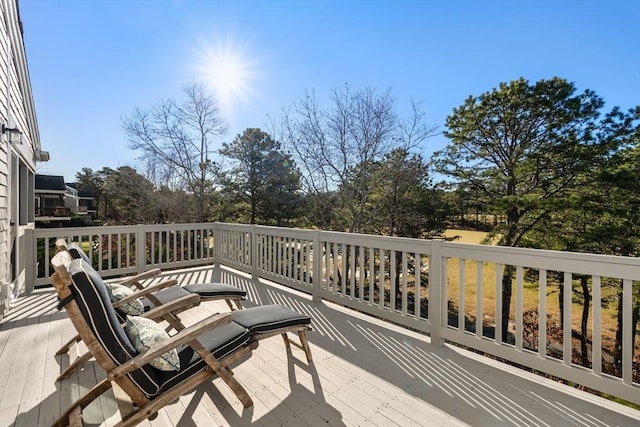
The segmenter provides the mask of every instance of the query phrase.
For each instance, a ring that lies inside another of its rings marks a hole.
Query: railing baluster
[[[349,278],[350,286],[350,297],[355,299],[355,284],[356,268],[355,245],[349,245],[348,248],[349,252],[350,266]]]
[[[496,263],[495,266],[495,328],[494,332],[496,343],[502,343],[503,339],[502,334],[502,264]]]
[[[564,292],[563,297],[563,342],[563,362],[565,366],[571,366],[572,360],[572,320],[571,316],[572,288],[572,272],[564,272],[563,289]]]
[[[592,276],[592,289],[593,297],[592,301],[593,317],[592,353],[592,368],[595,375],[601,375],[602,371],[602,319],[601,315],[602,311],[601,306],[602,306],[601,299],[601,276]]]
[[[458,293],[458,330],[464,332],[465,330],[465,270],[466,259],[458,259],[459,278],[458,285],[459,286]]]
[[[422,282],[421,278],[422,272],[422,254],[417,252],[415,254],[415,265],[414,288],[414,315],[416,319],[421,319],[421,300]]]
[[[114,234],[110,233],[108,235],[107,233],[108,247],[107,252],[108,256],[108,260],[107,265],[108,265],[107,269],[109,270],[113,269],[113,238]]]
[[[546,358],[547,346],[547,270],[541,269],[539,272],[539,301],[538,324],[538,355],[542,358]]]
[[[131,243],[131,234],[126,232],[125,237],[125,248],[126,266],[127,268],[131,267],[131,255],[130,251]]]
[[[396,281],[397,277],[396,258],[396,251],[391,249],[389,259],[390,259],[389,266],[389,279],[390,299],[389,306],[392,311],[396,311]]]
[[[347,267],[347,263],[348,259],[347,248],[346,244],[342,243],[340,247],[341,255],[340,259],[340,263],[342,270],[340,275],[341,279],[340,288],[340,293],[343,297],[347,295],[347,274],[348,276]]]
[[[365,251],[363,246],[358,246],[358,270],[360,270],[358,273],[358,298],[360,302],[364,302],[364,276],[365,278],[364,269],[364,260],[365,256],[364,255]]]
[[[122,238],[122,234],[118,233],[116,238],[117,242],[117,268],[122,268],[122,258],[121,256],[122,252],[121,248]]]
[[[524,271],[522,266],[517,266],[516,271],[516,316],[515,320],[516,324],[516,331],[515,342],[517,350],[523,350],[523,292],[524,288],[523,283],[524,275]]]
[[[379,277],[380,277],[379,284],[379,305],[382,309],[385,305],[385,281],[386,283],[385,276],[385,258],[386,254],[384,249],[380,248]]]
[[[369,247],[368,251],[369,253],[369,272],[368,276],[369,284],[369,290],[368,301],[369,305],[375,305],[375,288],[374,288],[376,280],[375,277],[375,250],[373,247]]]
[[[632,309],[633,305],[632,286],[632,281],[628,279],[624,279],[622,284],[623,286],[622,294],[623,298],[622,311],[623,309],[622,318],[622,379],[624,384],[631,385],[633,380],[633,353],[634,349],[633,336],[633,328],[637,327],[632,321]]]
[[[97,247],[98,257],[98,261],[97,259],[98,265],[98,271],[102,271],[104,270],[103,265],[103,234],[101,233],[97,236],[99,236],[98,249]]]
[[[439,299],[440,317],[437,321],[441,322],[443,327],[448,327],[448,287],[449,289],[448,282],[449,258],[444,257],[440,258],[434,257],[430,264],[432,266],[438,262],[441,268],[441,277],[437,277],[436,275],[432,276],[432,270],[430,267],[429,278],[429,292],[430,304],[431,302],[431,297],[432,293],[439,293],[435,288],[440,286],[440,298],[433,303],[436,304]],[[429,312],[429,319],[432,315],[432,309]]]
[[[403,250],[402,255],[402,265],[401,269],[402,273],[402,311],[403,315],[407,315],[408,297],[408,269],[407,252]]]
[[[481,338],[483,335],[483,266],[484,266],[482,261],[476,261],[476,320],[475,325],[476,333],[476,337]]]

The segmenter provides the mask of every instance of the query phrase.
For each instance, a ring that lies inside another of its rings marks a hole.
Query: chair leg
[[[314,360],[312,360],[312,355],[308,342],[306,332],[306,330],[299,330],[298,333],[301,344],[305,352],[306,357],[308,362],[310,363]]]
[[[196,340],[189,342],[189,344],[200,356],[207,364],[210,368],[213,371],[228,385],[242,403],[244,408],[248,408],[252,406],[253,402],[245,388],[234,378],[233,373],[226,365],[222,365],[210,352],[203,347],[201,343]]]
[[[312,362],[312,356],[310,348],[308,342],[306,333],[307,329],[304,328],[297,331],[300,342],[300,344],[290,339],[286,331],[282,335],[286,348],[289,349],[291,344],[303,350],[305,353],[307,361],[310,363]]]
[[[225,298],[225,302],[226,302],[231,311],[237,310],[241,310],[242,308],[241,301],[240,303],[240,298]],[[231,301],[233,301],[235,304],[235,308],[234,306]]]
[[[111,387],[111,383],[108,378],[104,378],[101,382],[97,384],[88,392],[73,403],[56,421],[53,425],[53,427],[61,427],[70,425],[70,417],[77,417],[77,413],[82,411],[87,406]]]
[[[82,409],[81,406],[75,406],[72,410],[69,416],[69,427],[83,427],[82,413]]]
[[[76,370],[93,357],[91,352],[87,350],[87,352],[80,356],[66,369],[57,377],[56,381],[60,381],[69,378]]]
[[[290,347],[290,343],[291,341],[289,337],[288,336],[287,332],[285,332],[281,335],[283,339],[286,349],[289,349]]]
[[[59,355],[67,353],[71,347],[73,345],[81,340],[81,338],[79,334],[75,336],[61,347],[56,353],[56,355]]]

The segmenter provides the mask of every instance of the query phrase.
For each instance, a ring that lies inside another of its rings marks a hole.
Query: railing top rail
[[[253,228],[260,234],[284,237],[303,238],[301,239],[313,240],[315,232],[317,233],[321,242],[325,242],[351,244],[360,246],[421,253],[426,254],[430,253],[430,249],[432,244],[432,240],[398,237],[331,231],[326,231],[303,229],[276,227],[271,226],[249,225],[222,223],[217,223],[221,228],[235,231],[250,232]]]
[[[640,258],[593,254],[571,252],[497,246],[469,244],[446,242],[443,246],[443,257],[469,259],[485,262],[489,262],[557,271],[570,271],[576,273],[636,280],[640,280]]]
[[[452,258],[458,258],[558,271],[571,271],[575,273],[621,278],[635,280],[640,280],[640,258],[569,252],[446,242],[442,241],[442,256]],[[430,240],[328,231],[323,231],[254,225],[217,223],[193,223],[144,225],[145,231],[175,231],[219,228],[244,232],[256,231],[261,234],[312,240],[317,235],[321,242],[329,242],[392,250],[429,254],[434,241]],[[50,238],[123,233],[135,233],[140,225],[125,226],[79,227],[74,228],[34,229],[35,237]]]
[[[34,229],[35,237],[49,238],[53,237],[70,236],[91,235],[125,233],[130,232],[135,232],[138,226],[109,226],[87,227],[75,227],[53,228],[49,229],[43,228],[38,228]]]

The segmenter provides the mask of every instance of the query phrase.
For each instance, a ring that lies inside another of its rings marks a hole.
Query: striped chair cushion
[[[231,285],[222,283],[206,283],[204,284],[195,284],[185,285],[183,288],[189,292],[198,294],[202,300],[217,298],[232,297],[232,296],[239,297],[246,297],[246,291]]]
[[[220,360],[237,350],[247,345],[251,339],[251,334],[247,329],[233,322],[227,324],[205,333],[198,336],[199,342],[206,348],[219,360]],[[157,371],[160,380],[162,384],[160,392],[163,392],[187,379],[191,376],[205,369],[207,365],[191,347],[186,346],[179,352],[180,364],[181,368],[179,372],[162,371]]]
[[[233,321],[238,324],[250,330],[252,334],[271,332],[295,326],[309,325],[311,321],[310,317],[299,313],[279,305],[263,305],[232,312]]]

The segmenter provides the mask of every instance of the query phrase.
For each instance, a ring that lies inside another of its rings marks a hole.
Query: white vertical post
[[[135,250],[136,256],[136,270],[139,274],[146,270],[146,236],[145,229],[143,224],[138,224],[136,232],[136,246]]]
[[[565,366],[571,366],[572,362],[572,321],[571,314],[572,306],[571,308],[572,298],[572,272],[564,272],[563,292],[564,290],[563,299],[563,362]]]
[[[539,272],[539,320],[538,355],[542,358],[546,358],[547,342],[547,324],[546,320],[547,314],[547,270],[542,268]]]
[[[516,320],[515,318],[516,325],[516,333],[515,339],[516,349],[521,351],[523,348],[523,331],[524,327],[523,322],[523,303],[524,281],[524,270],[522,266],[517,266],[516,271]]]
[[[502,333],[502,264],[496,263],[495,266],[495,324],[494,330],[495,340],[496,344],[501,344],[503,340]]]
[[[601,292],[601,276],[593,276],[592,285],[592,290],[593,296],[592,300],[593,320],[592,349],[592,368],[595,375],[601,375],[602,371],[602,325]]]
[[[623,288],[622,296],[623,298],[622,311],[623,309],[622,318],[622,379],[624,384],[631,386],[633,379],[633,360],[634,344],[632,339],[633,337],[633,327],[636,327],[632,323],[632,304],[633,300],[632,287],[632,281],[629,279],[624,279],[622,284]]]
[[[251,226],[250,241],[250,251],[251,257],[250,261],[252,278],[254,281],[259,279],[258,262],[258,254],[257,235],[256,237],[257,232],[257,228],[256,224]]]
[[[476,261],[476,326],[475,324],[477,338],[482,338],[483,334],[483,268],[483,261]]]
[[[33,292],[35,282],[37,275],[37,258],[35,241],[33,229],[27,228],[26,227],[23,241],[25,246],[23,252],[25,256],[25,292],[28,294]]]
[[[222,282],[222,274],[220,257],[223,241],[222,232],[220,229],[220,225],[217,221],[213,226],[214,239],[214,254],[213,259],[214,267],[212,277],[213,282],[218,283]]]
[[[313,231],[313,236],[312,257],[313,261],[312,292],[313,302],[320,302],[321,298],[320,293],[322,285],[322,250],[320,242],[320,233],[317,229]]]
[[[458,330],[461,332],[465,332],[465,314],[466,310],[465,305],[465,292],[466,288],[465,269],[466,260],[462,258],[458,259],[459,280],[458,287],[459,285],[458,294]]]
[[[443,297],[444,282],[446,279],[443,274],[442,240],[433,240],[431,243],[431,251],[429,259],[429,311],[428,315],[430,324],[431,343],[441,347],[444,343],[441,337],[441,329],[443,326]]]

